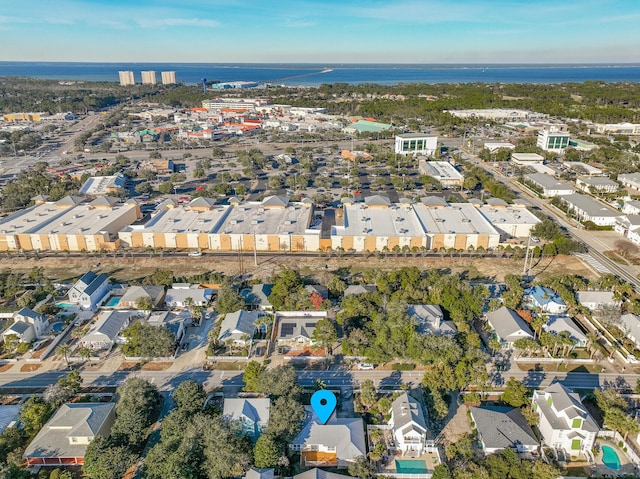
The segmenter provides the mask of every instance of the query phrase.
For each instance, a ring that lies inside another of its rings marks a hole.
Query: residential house
[[[252,309],[258,309],[264,311],[272,311],[273,307],[268,299],[271,294],[273,288],[273,284],[255,284],[249,289],[243,290],[241,294],[244,298],[246,305]]]
[[[254,441],[258,439],[266,427],[268,423],[270,412],[270,398],[225,398],[223,408],[223,417],[239,422],[244,432],[250,436]]]
[[[25,450],[23,457],[27,460],[28,466],[63,466],[82,465],[88,444],[98,435],[108,437],[115,419],[115,403],[83,403],[63,404],[47,422]]]
[[[293,476],[293,479],[351,479],[351,476],[348,476],[328,471],[323,470],[318,468],[313,468],[306,471]]]
[[[545,389],[534,391],[532,403],[534,411],[539,415],[540,419],[538,428],[542,436],[543,444],[549,447],[562,452],[571,456],[582,454],[587,458],[593,460],[592,450],[599,427],[586,408],[582,404],[578,395],[559,383],[555,383]]]
[[[318,284],[314,284],[310,285],[305,285],[305,290],[309,292],[310,295],[314,294],[314,293],[319,295],[324,300],[328,299],[329,292],[327,286]]]
[[[358,284],[354,285],[349,285],[345,290],[343,294],[344,297],[352,295],[364,294],[377,291],[377,286],[373,284],[369,285],[363,285]]]
[[[456,334],[457,329],[453,321],[444,321],[444,313],[439,305],[417,304],[411,304],[407,306],[407,312],[410,318],[415,322],[418,332],[425,334],[439,335],[448,334]]]
[[[252,340],[257,329],[256,321],[264,315],[261,311],[249,311],[240,310],[226,314],[220,325],[220,331],[218,335],[218,340],[223,343],[231,340],[234,344],[243,345],[249,344]]]
[[[131,309],[136,308],[137,301],[141,298],[148,298],[150,301],[153,309],[159,308],[163,304],[165,296],[165,288],[162,286],[130,286],[125,291],[117,305],[117,308],[124,309]]]
[[[15,404],[13,405],[0,405],[0,434],[5,431],[8,427],[12,427],[16,425],[18,421],[20,411],[23,405],[19,404]]]
[[[575,342],[574,347],[586,347],[588,341],[586,335],[578,326],[572,318],[563,315],[557,316],[549,316],[548,322],[543,325],[543,329],[546,331],[559,336],[561,333],[566,332],[573,341]]]
[[[148,325],[152,326],[163,327],[169,330],[174,336],[179,343],[184,337],[186,326],[190,325],[192,320],[188,311],[177,312],[167,311],[155,311],[150,313],[146,321]]]
[[[17,336],[20,342],[31,342],[32,340],[41,338],[45,336],[49,323],[45,315],[37,313],[29,308],[23,308],[13,314],[14,323],[2,333],[3,338],[9,335],[13,334]]]
[[[304,347],[313,346],[315,343],[313,336],[317,323],[322,320],[327,318],[327,311],[294,311],[292,312],[276,312],[274,324],[276,324],[277,332],[277,342],[278,346],[292,349],[303,349]]]
[[[621,302],[617,299],[612,291],[577,291],[577,300],[579,304],[592,311],[607,308],[620,308]]]
[[[471,406],[469,413],[478,433],[483,452],[487,455],[509,448],[513,449],[519,453],[532,453],[537,451],[539,443],[529,424],[519,408],[504,406],[489,406],[475,407]]]
[[[394,400],[390,410],[391,416],[388,424],[391,426],[396,446],[401,451],[403,455],[410,455],[419,456],[426,450],[427,427],[422,407],[420,403],[406,392],[404,392]]]
[[[513,348],[514,342],[521,338],[533,339],[533,334],[527,323],[516,313],[512,310],[503,306],[497,310],[487,313],[486,317],[488,325],[491,327],[497,340],[501,343],[503,349],[508,349]]]
[[[562,300],[558,294],[549,288],[537,285],[524,291],[524,302],[547,313],[556,314],[561,314],[566,312],[567,308],[566,303]]]
[[[275,475],[274,474],[274,468],[255,468],[255,467],[248,470],[243,477],[246,479],[274,479]]]
[[[177,307],[184,308],[188,306],[189,302],[188,298],[191,298],[193,306],[206,306],[211,301],[213,294],[213,290],[208,288],[201,288],[197,285],[174,284],[173,287],[167,290],[165,296],[165,303],[167,307]]]
[[[622,212],[627,215],[639,215],[640,213],[640,201],[636,200],[624,200],[624,203],[622,208]]]
[[[640,173],[631,173],[629,174],[624,174],[618,175],[617,179],[621,182],[623,186],[635,189],[640,191]]]
[[[129,311],[113,311],[104,311],[99,314],[98,318],[90,328],[86,335],[80,339],[79,343],[81,347],[86,347],[95,350],[111,349],[120,340],[119,336],[121,331],[128,326],[137,312]]]
[[[640,348],[640,316],[633,314],[629,313],[621,316],[620,319],[620,327],[624,332],[629,339],[636,345],[636,347]]]
[[[300,432],[288,447],[292,451],[297,451],[301,453],[301,465],[305,467],[316,466],[339,467],[345,467],[354,462],[357,457],[366,455],[366,443],[363,422],[361,418],[338,418],[334,415],[323,425],[308,406],[306,419]]]
[[[106,296],[110,290],[110,286],[107,275],[103,273],[97,274],[89,270],[78,280],[68,292],[69,303],[77,304],[81,309],[95,311]]]

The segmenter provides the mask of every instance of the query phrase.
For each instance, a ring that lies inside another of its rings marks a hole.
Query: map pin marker
[[[325,390],[317,390],[312,396],[310,401],[314,412],[323,425],[326,423],[333,413],[337,404],[337,398],[331,391]]]

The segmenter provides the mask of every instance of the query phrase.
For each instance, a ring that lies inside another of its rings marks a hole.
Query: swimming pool
[[[404,474],[426,474],[429,472],[427,468],[425,460],[405,460],[395,459],[396,468],[396,472]]]
[[[64,323],[62,322],[56,322],[58,323],[53,323],[51,327],[52,331],[57,333],[61,332],[64,328]]]
[[[56,304],[58,307],[65,308],[75,307],[77,305],[70,303],[60,302]]]
[[[120,301],[121,297],[111,297],[105,305],[107,307],[113,307],[117,306]]]
[[[621,463],[616,451],[611,447],[603,444],[602,449],[603,455],[602,460],[605,466],[606,466],[613,470],[619,470],[621,467]]]

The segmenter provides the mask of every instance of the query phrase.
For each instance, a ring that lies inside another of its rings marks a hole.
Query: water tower
[[[203,77],[201,80],[203,88],[203,93],[206,93],[206,83],[207,79]]]

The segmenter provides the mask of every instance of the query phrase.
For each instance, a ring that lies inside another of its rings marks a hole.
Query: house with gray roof
[[[353,285],[349,285],[343,293],[344,297],[352,295],[364,294],[377,291],[377,286],[374,284],[366,285],[357,284]]]
[[[220,324],[220,331],[217,339],[223,343],[231,340],[234,344],[245,345],[251,342],[257,329],[256,321],[263,316],[263,312],[255,310],[251,311],[240,310],[226,314]]]
[[[255,467],[248,470],[243,477],[246,479],[274,479],[274,468],[255,468]]]
[[[156,309],[162,305],[165,297],[165,288],[162,286],[129,286],[124,292],[117,305],[117,308],[124,309],[131,309],[136,307],[137,301],[141,298],[147,298],[151,301],[152,309]]]
[[[540,419],[538,428],[542,436],[543,445],[549,447],[571,457],[584,456],[587,460],[594,461],[593,455],[591,451],[593,447],[599,427],[594,419],[583,405],[578,395],[558,382],[545,389],[534,391],[532,402],[533,410],[539,415]]]
[[[93,350],[110,350],[119,340],[119,336],[121,331],[128,326],[137,313],[133,311],[104,311],[100,313],[97,320],[91,325],[89,330],[85,336],[80,339],[79,343],[81,347],[86,347]]]
[[[396,445],[403,455],[412,455],[419,456],[426,450],[427,428],[422,406],[416,399],[410,396],[407,392],[403,392],[400,396],[393,401],[390,411],[391,415],[388,425],[391,426]]]
[[[35,466],[57,466],[82,465],[88,444],[98,435],[108,437],[115,419],[115,403],[74,403],[62,405],[34,438],[26,449],[23,456],[30,467]]]
[[[352,477],[317,468],[313,468],[306,471],[293,476],[294,479],[349,479]]]
[[[524,175],[523,180],[525,184],[532,185],[535,189],[539,190],[544,197],[551,197],[567,195],[575,193],[575,188],[568,183],[558,180],[552,176],[544,173],[533,173]]]
[[[568,334],[569,338],[575,342],[572,348],[575,347],[586,347],[588,341],[586,335],[578,326],[573,319],[568,316],[562,315],[554,315],[549,317],[548,321],[543,326],[544,330],[553,334],[558,335],[564,333]]]
[[[211,301],[213,294],[213,290],[209,288],[201,288],[196,285],[185,287],[177,287],[174,283],[174,287],[167,289],[165,296],[165,303],[167,307],[176,307],[185,308],[188,304],[188,298],[193,299],[193,306],[206,306]]]
[[[514,449],[519,453],[532,453],[538,450],[539,442],[519,408],[499,406],[483,406],[481,407],[470,407],[471,418],[477,429],[483,452],[487,455],[495,453],[508,448]]]
[[[223,417],[240,423],[244,432],[248,434],[254,441],[258,439],[266,427],[268,423],[270,412],[270,398],[225,398],[223,408]]]
[[[618,183],[608,178],[604,177],[578,177],[576,180],[576,184],[580,190],[589,193],[593,191],[596,192],[602,192],[613,193],[617,191],[621,187]]]
[[[452,321],[445,321],[442,309],[439,305],[421,304],[409,304],[407,307],[407,312],[409,316],[415,323],[417,331],[423,334],[441,335],[446,334],[454,334],[458,331],[455,325]]]
[[[253,309],[259,309],[265,311],[269,311],[273,310],[273,307],[269,301],[269,297],[273,288],[273,284],[254,284],[250,289],[246,289],[241,292],[247,306]]]
[[[361,418],[337,418],[334,414],[325,424],[321,423],[310,407],[306,407],[307,416],[300,432],[289,446],[289,450],[300,452],[302,467],[320,466],[331,467],[346,467],[355,461],[357,457],[366,455],[366,443],[363,422]]]
[[[568,210],[571,213],[581,222],[590,221],[599,226],[614,226],[618,217],[622,215],[621,212],[617,211],[588,195],[580,194],[574,194],[562,196],[561,200]]]
[[[97,274],[92,271],[88,271],[76,282],[68,292],[69,302],[78,305],[81,309],[86,310],[95,311],[106,296],[110,290],[110,284],[107,275],[103,273]]]
[[[627,313],[620,317],[620,327],[624,332],[627,338],[628,338],[635,343],[636,347],[640,348],[640,316],[631,313]]]
[[[619,308],[621,304],[621,301],[615,298],[613,291],[578,291],[576,294],[578,303],[592,311],[605,308]]]
[[[313,334],[318,322],[327,318],[327,311],[289,311],[285,312],[276,312],[275,321],[277,332],[276,338],[278,346],[288,347],[292,349],[298,349],[314,345]]]
[[[503,349],[508,349],[513,348],[514,342],[521,338],[534,339],[533,333],[528,325],[517,313],[510,309],[504,306],[496,310],[486,314],[487,323],[493,331],[495,337],[501,344]]]
[[[48,318],[44,315],[36,312],[29,308],[23,308],[13,314],[14,323],[2,333],[3,338],[9,335],[13,334],[17,336],[20,342],[31,342],[32,340],[41,338],[45,336],[49,323]]]

